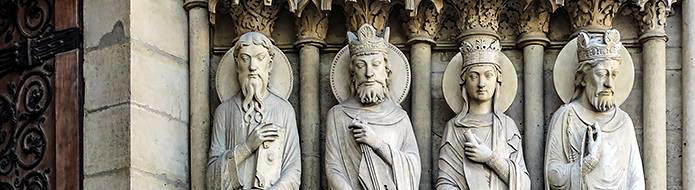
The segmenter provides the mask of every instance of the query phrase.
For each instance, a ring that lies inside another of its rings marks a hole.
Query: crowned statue
[[[510,117],[503,113],[510,105],[516,92],[516,74],[512,64],[500,50],[500,45],[498,39],[481,38],[465,39],[459,52],[446,68],[442,85],[447,102],[457,115],[447,122],[444,134],[442,138],[438,163],[439,171],[436,180],[436,190],[530,190],[530,178],[523,158],[522,139],[516,124]]]
[[[270,39],[260,33],[250,32],[242,35],[231,50],[223,57],[218,72],[217,87],[223,102],[216,108],[210,141],[209,160],[207,174],[207,189],[212,190],[260,189],[275,190],[292,190],[299,189],[301,173],[300,147],[294,110],[287,100],[288,88],[282,88],[288,80],[291,85],[291,75],[287,58],[272,43]]]
[[[554,82],[558,93],[565,103],[553,115],[548,127],[545,161],[545,169],[546,189],[596,190],[615,189],[626,189],[635,190],[646,189],[641,159],[632,120],[619,106],[627,97],[632,86],[633,67],[629,54],[620,41],[620,33],[616,30],[612,29],[600,34],[593,34],[582,32],[562,50],[555,65]]]
[[[331,71],[331,84],[334,94],[340,103],[331,108],[327,115],[326,122],[325,168],[329,188],[336,190],[418,190],[421,170],[418,148],[410,120],[406,112],[400,107],[399,102],[403,100],[408,91],[410,71],[407,60],[403,54],[388,42],[388,27],[380,37],[371,25],[363,25],[356,33],[348,32],[349,45],[341,50],[334,60]]]

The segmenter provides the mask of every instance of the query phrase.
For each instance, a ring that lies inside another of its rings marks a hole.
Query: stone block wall
[[[182,7],[183,1],[177,0],[156,0],[138,1],[105,0],[103,1],[84,1],[83,11],[84,19],[84,69],[85,92],[83,145],[84,157],[84,189],[189,189],[188,137],[189,109],[188,70],[188,22],[186,12]]]

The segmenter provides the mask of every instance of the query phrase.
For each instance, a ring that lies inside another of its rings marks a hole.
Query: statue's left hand
[[[373,148],[375,148],[379,147],[381,141],[379,140],[371,126],[363,122],[353,122],[351,126],[352,132],[353,132],[353,136],[358,143],[363,143]]]
[[[486,145],[478,142],[482,142],[476,135],[469,131],[467,131],[464,135],[468,141],[464,143],[465,154],[470,160],[481,163],[486,163],[493,159],[493,154],[492,150]]]

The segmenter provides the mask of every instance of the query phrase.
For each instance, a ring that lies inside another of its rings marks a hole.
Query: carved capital
[[[522,33],[548,33],[549,15],[549,8],[545,4],[540,1],[533,1],[531,4],[527,5],[525,9],[523,9],[520,19],[520,24],[518,30]]]
[[[185,0],[183,6],[183,8],[187,11],[192,10],[190,9],[198,7],[203,8],[207,8],[208,6],[208,0]]]
[[[622,4],[626,2],[626,0],[570,0],[564,4],[571,20],[571,24],[573,31],[585,30],[591,32],[601,32],[610,29],[612,26],[612,21]]]
[[[358,30],[361,26],[365,24],[369,24],[373,26],[377,31],[382,31],[386,27],[388,18],[391,11],[392,5],[389,1],[375,0],[357,0],[353,1],[346,1],[345,4],[344,9],[347,21],[347,29],[354,32]]]
[[[666,17],[668,16],[670,8],[670,4],[665,0],[648,0],[637,14],[639,22],[641,34],[640,39],[641,41],[647,39],[655,37],[659,38],[666,39],[665,29],[666,21]]]
[[[458,38],[460,40],[471,33],[478,34],[485,34],[497,36],[496,32],[498,31],[499,25],[498,19],[503,7],[503,0],[459,0],[451,2],[457,13],[457,25],[462,33]]]
[[[437,33],[440,18],[440,14],[432,3],[422,3],[416,10],[416,15],[412,16],[403,16],[406,20],[403,24],[403,26],[406,30],[408,38],[407,44],[418,42],[426,42],[434,44],[434,39]]]
[[[273,1],[261,0],[221,0],[224,6],[229,12],[233,19],[234,30],[236,35],[240,35],[249,32],[259,32],[267,36],[271,36],[272,31],[280,9],[279,3],[267,3]]]
[[[303,10],[301,14],[297,17],[295,22],[297,31],[297,39],[296,45],[302,45],[307,43],[321,47],[325,45],[325,39],[328,27],[328,20],[327,13],[321,12],[316,6],[308,5],[310,6]]]

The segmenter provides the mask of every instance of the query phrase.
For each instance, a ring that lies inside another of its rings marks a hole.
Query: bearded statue
[[[602,34],[592,34],[580,32],[576,40],[577,46],[576,54],[578,62],[574,76],[574,91],[569,102],[560,107],[554,114],[549,124],[549,129],[546,147],[545,164],[546,189],[570,189],[574,190],[595,189],[627,189],[636,190],[645,188],[645,184],[642,164],[633,124],[629,115],[617,106],[619,101],[617,97],[625,97],[630,91],[619,90],[624,85],[629,78],[620,78],[627,70],[622,70],[626,56],[621,54],[620,34],[617,30],[611,29]]]
[[[350,84],[346,86],[351,93],[344,99],[339,98],[341,103],[331,108],[326,119],[326,173],[329,188],[337,190],[384,190],[388,189],[411,190],[418,189],[421,169],[418,149],[411,123],[407,114],[396,101],[401,98],[391,96],[392,64],[407,65],[407,60],[390,60],[389,51],[393,51],[388,43],[388,28],[383,36],[378,36],[374,28],[370,25],[363,25],[356,33],[348,32],[349,48],[349,61],[343,62],[334,62],[334,64],[348,64],[349,80]],[[346,82],[332,80],[335,95],[337,86],[335,83]],[[335,59],[340,61],[341,54]]]
[[[273,43],[263,34],[255,32],[250,32],[242,35],[231,50],[236,69],[237,81],[231,81],[239,87],[239,92],[229,99],[224,101],[216,108],[212,130],[207,175],[208,189],[212,190],[245,189],[275,189],[290,190],[299,189],[301,172],[300,147],[294,110],[289,102],[269,89],[270,78],[274,57],[282,52],[275,52]]]
[[[515,123],[510,117],[503,113],[507,106],[506,102],[511,102],[510,98],[515,94],[516,89],[507,86],[515,86],[516,80],[508,81],[502,80],[516,77],[510,61],[500,63],[498,56],[505,56],[500,51],[500,45],[498,40],[481,37],[464,41],[457,58],[462,57],[458,62],[453,61],[448,64],[462,64],[457,72],[458,80],[450,80],[459,84],[460,94],[447,93],[462,99],[459,106],[458,114],[447,123],[440,148],[440,154],[438,162],[439,169],[436,184],[436,190],[530,190],[530,178],[524,162],[520,133]],[[503,72],[502,66],[512,67],[511,72],[507,70]],[[443,84],[444,91],[448,90],[449,85]],[[450,65],[447,70],[455,69]],[[445,75],[455,72],[445,72]]]

